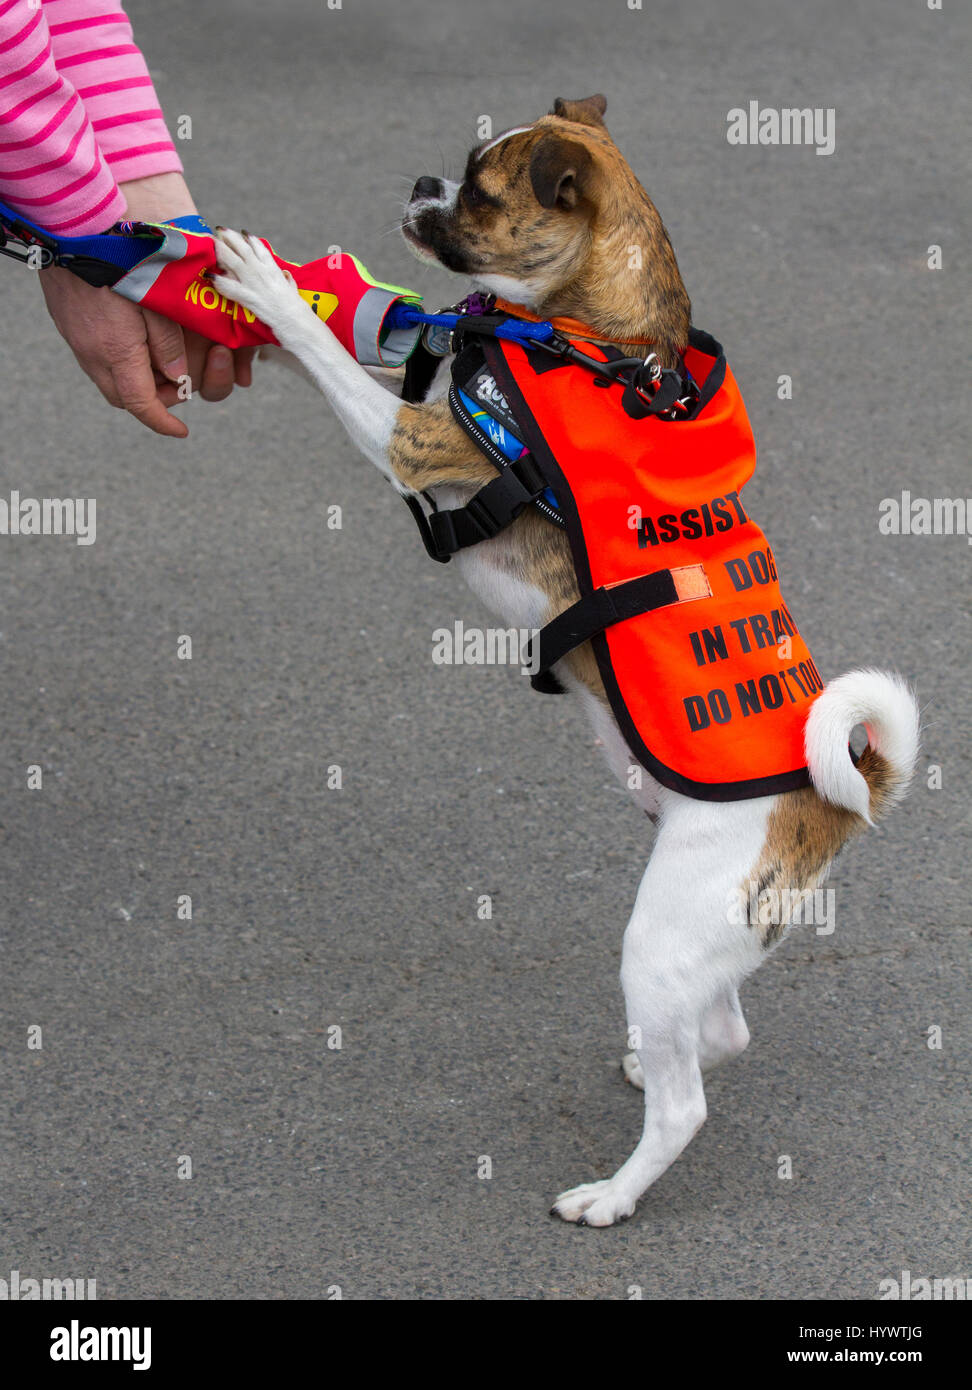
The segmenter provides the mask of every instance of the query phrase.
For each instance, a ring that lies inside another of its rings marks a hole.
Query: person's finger
[[[204,400],[211,402],[221,401],[231,394],[235,378],[233,353],[226,346],[216,344],[212,346],[206,358],[200,393]]]
[[[177,384],[187,375],[189,367],[183,330],[179,324],[151,310],[143,310],[143,315],[150,359],[153,367],[162,372],[167,379]]]
[[[188,361],[188,371],[192,393],[199,392],[203,379],[207,354],[211,345],[209,340],[194,332],[188,331],[185,338]]]
[[[189,434],[185,423],[169,412],[157,393],[148,354],[146,349],[142,354],[132,354],[113,363],[112,370],[114,388],[121,406],[147,427],[162,435],[183,438]]]
[[[256,350],[255,347],[239,348],[235,353],[235,366],[236,384],[241,387],[249,387],[252,383],[252,364]]]
[[[212,345],[210,340],[189,329],[184,336],[187,360],[186,376],[177,384],[167,383],[158,388],[157,394],[166,406],[184,402],[201,389],[207,354]]]
[[[224,399],[227,394],[224,388],[224,375],[222,371],[214,381],[211,375],[205,383],[203,379],[207,351],[214,351],[214,345],[194,334],[188,334],[186,339],[189,364],[189,375],[193,383],[193,390],[199,390],[204,399],[211,400]],[[257,351],[256,347],[246,347],[232,350],[235,385],[246,388],[252,385],[253,373],[252,364]],[[176,386],[157,373],[156,377],[157,395],[167,407],[187,399],[183,388]],[[207,394],[212,387],[216,394]]]

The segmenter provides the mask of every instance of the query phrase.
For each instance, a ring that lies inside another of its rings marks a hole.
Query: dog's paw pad
[[[550,1213],[566,1221],[586,1226],[605,1227],[627,1218],[634,1212],[636,1202],[621,1190],[614,1179],[581,1185],[562,1194],[554,1203]]]

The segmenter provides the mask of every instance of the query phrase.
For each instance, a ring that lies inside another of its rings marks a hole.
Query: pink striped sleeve
[[[49,230],[70,236],[101,230],[124,215],[126,201],[116,185],[127,180],[182,168],[167,132],[144,61],[132,41],[131,29],[118,0],[45,0],[42,7],[33,0],[0,0],[0,197]]]
[[[154,174],[183,170],[172,142],[144,59],[134,42],[132,28],[119,0],[43,0],[58,71],[72,83],[83,104],[105,161],[117,183]]]
[[[0,0],[0,196],[28,217],[55,232],[70,235],[99,230],[123,215],[125,204],[112,173],[100,151],[82,102],[70,82],[57,73],[45,12],[29,0]]]

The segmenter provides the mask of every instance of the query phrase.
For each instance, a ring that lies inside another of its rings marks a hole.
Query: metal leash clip
[[[650,369],[649,374],[649,381],[656,384],[661,379],[662,371],[662,367],[656,353],[652,352],[643,360],[641,371]]]
[[[662,418],[670,420],[676,420],[680,418],[689,417],[692,409],[697,403],[700,397],[699,389],[694,380],[688,379],[687,384],[689,389],[687,393],[677,399],[669,410],[662,413]],[[679,416],[680,409],[683,415]]]
[[[34,269],[45,269],[53,265],[56,259],[56,247],[54,243],[43,240],[32,231],[27,232],[16,222],[10,223],[0,222],[0,253]]]

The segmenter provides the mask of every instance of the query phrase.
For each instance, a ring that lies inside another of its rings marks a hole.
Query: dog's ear
[[[587,98],[578,100],[556,99],[551,114],[572,122],[592,126],[604,126],[603,118],[607,105],[606,98],[599,93]]]
[[[585,145],[552,132],[541,138],[533,150],[530,162],[529,172],[532,188],[539,203],[545,208],[571,210],[590,193],[594,162]]]

